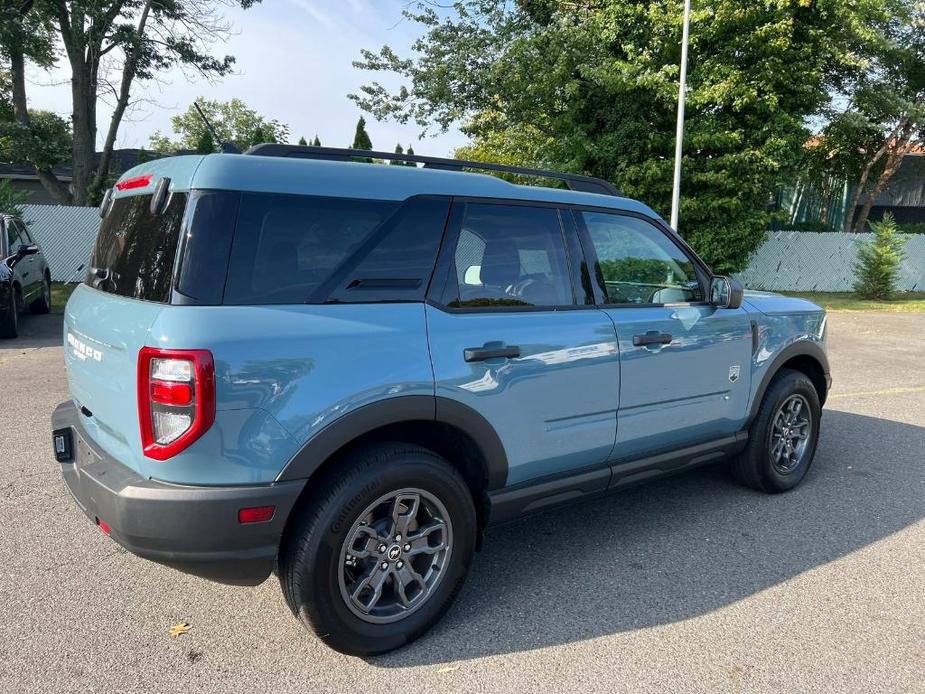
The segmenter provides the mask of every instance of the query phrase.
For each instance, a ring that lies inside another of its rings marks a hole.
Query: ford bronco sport
[[[108,536],[137,555],[216,581],[255,585],[276,571],[290,610],[333,648],[358,655],[388,651],[417,638],[444,613],[461,587],[485,526],[714,461],[728,460],[738,480],[765,493],[790,490],[803,479],[813,458],[830,377],[825,351],[826,315],[810,302],[767,293],[745,293],[733,279],[714,276],[682,239],[645,205],[620,196],[608,183],[586,177],[419,157],[403,157],[423,167],[389,167],[349,161],[349,157],[395,158],[399,155],[262,144],[246,153],[175,157],[142,164],[123,175],[101,205],[102,224],[86,277],[67,303],[64,325],[65,358],[71,396],[53,414],[53,445],[66,485],[86,515]],[[555,178],[564,188],[519,185],[462,169],[482,168]]]

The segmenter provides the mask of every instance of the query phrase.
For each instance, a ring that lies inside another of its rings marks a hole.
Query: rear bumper
[[[59,463],[67,487],[78,504],[91,521],[108,526],[110,537],[134,554],[218,582],[253,586],[266,579],[273,569],[285,522],[305,484],[304,480],[249,487],[212,487],[176,485],[142,477],[107,454],[87,436],[76,407],[71,401],[58,405],[52,417],[52,430],[71,430],[73,461]],[[239,508],[275,506],[274,516],[268,522],[241,524],[238,520]]]

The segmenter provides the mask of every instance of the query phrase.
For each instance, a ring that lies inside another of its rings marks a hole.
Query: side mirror
[[[710,292],[710,303],[719,308],[728,308],[732,309],[739,308],[742,303],[744,290],[740,282],[736,279],[724,276],[715,276],[711,279]]]
[[[33,255],[39,252],[39,247],[34,244],[24,244],[19,247],[17,254],[20,256],[24,256]]]

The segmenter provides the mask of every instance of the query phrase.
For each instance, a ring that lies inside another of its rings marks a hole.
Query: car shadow
[[[19,315],[18,337],[9,339],[0,339],[0,354],[49,346],[57,346],[62,344],[63,315],[52,313],[43,315],[23,314]]]
[[[392,653],[368,659],[370,665],[386,668],[443,663],[540,648],[684,620],[716,610],[889,536],[925,516],[922,492],[925,428],[899,422],[826,409],[822,437],[814,464],[801,486],[788,494],[766,495],[736,485],[722,465],[706,468],[488,530],[484,550],[475,558],[467,585],[446,618],[421,640]]]

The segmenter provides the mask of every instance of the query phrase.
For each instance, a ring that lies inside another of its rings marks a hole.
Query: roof
[[[53,281],[74,281],[82,277],[83,269],[88,262],[101,220],[97,208],[53,205],[26,205],[21,205],[22,211],[21,219],[27,224],[30,233],[41,247],[48,263]]]
[[[637,212],[654,217],[659,216],[643,203],[627,198],[553,188],[513,184],[491,175],[426,168],[390,166],[365,163],[233,154],[212,154],[166,158],[140,165],[123,174],[123,179],[151,173],[155,175],[148,186],[118,193],[117,196],[150,193],[158,177],[170,176],[172,190],[208,189],[297,194],[401,201],[416,195],[444,195],[495,198],[603,207]]]

